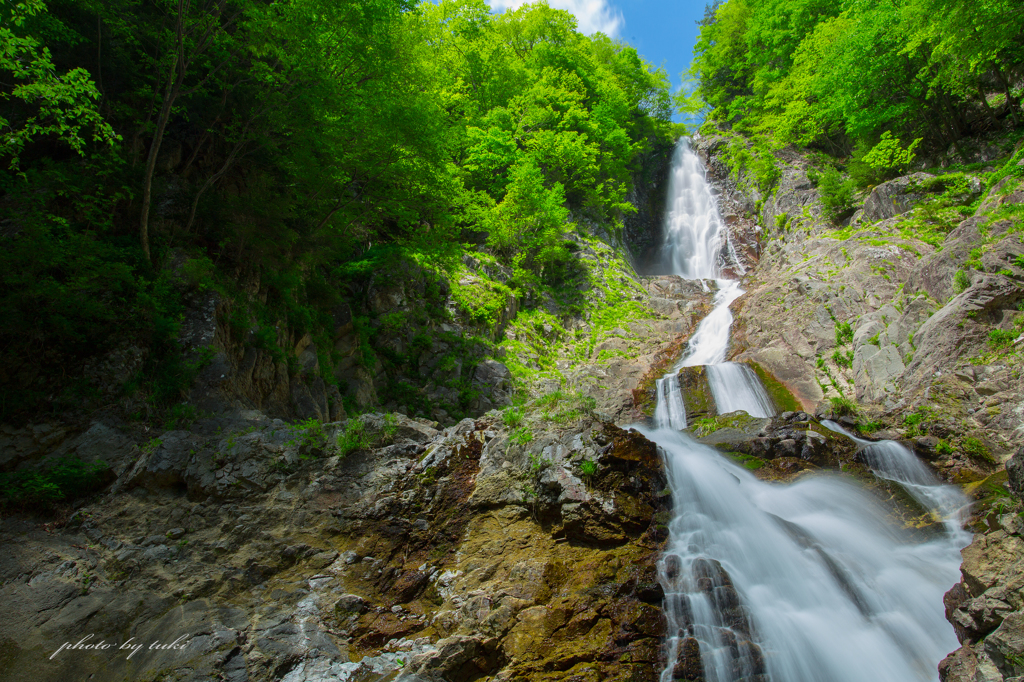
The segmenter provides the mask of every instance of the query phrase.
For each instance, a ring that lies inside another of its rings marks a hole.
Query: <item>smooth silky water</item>
[[[715,308],[698,327],[679,366],[659,381],[654,428],[636,427],[661,447],[675,504],[667,549],[658,569],[666,592],[668,664],[661,676],[663,682],[675,679],[673,673],[702,674],[706,682],[935,682],[938,662],[959,643],[943,615],[942,594],[959,579],[959,550],[970,538],[961,528],[960,514],[967,504],[956,488],[940,485],[922,463],[897,443],[859,441],[864,458],[880,477],[903,484],[912,496],[945,521],[945,532],[924,541],[892,525],[877,499],[848,480],[832,475],[806,476],[789,485],[767,484],[685,433],[686,413],[676,374],[678,367],[704,365],[719,413],[742,409],[755,416],[771,416],[775,410],[754,372],[745,365],[726,362],[732,315],[728,306],[743,293],[738,282],[721,278],[725,229],[699,160],[682,140],[676,152],[670,189],[665,256],[679,276],[716,280]]]

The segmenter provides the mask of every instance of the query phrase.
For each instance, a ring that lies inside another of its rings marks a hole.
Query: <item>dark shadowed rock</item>
[[[1008,488],[1019,498],[1024,499],[1024,446],[1021,446],[1017,451],[1014,456],[1007,461],[1005,466],[1008,477]]]
[[[392,588],[391,591],[397,604],[407,603],[416,597],[426,586],[428,581],[428,577],[425,573],[418,571],[408,571],[400,576]]]
[[[128,487],[140,486],[150,489],[170,488],[184,483],[184,476],[190,460],[199,446],[194,434],[184,431],[172,431],[164,434],[158,439],[153,441],[149,447],[143,449],[143,453],[127,477]]]
[[[688,637],[680,644],[677,658],[672,671],[672,679],[678,682],[703,682],[704,678],[700,646],[697,640],[692,637]]]
[[[705,366],[699,366],[680,368],[678,375],[678,381],[689,421],[707,416],[713,416],[717,414],[714,398],[711,392]]]

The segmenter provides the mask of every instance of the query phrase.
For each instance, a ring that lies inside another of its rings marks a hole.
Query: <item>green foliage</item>
[[[88,463],[75,456],[68,456],[49,463],[38,469],[24,469],[12,472],[0,472],[0,508],[47,509],[58,503],[70,501],[97,491],[108,479],[109,469],[105,462],[99,461]]]
[[[900,138],[893,138],[890,130],[882,133],[880,141],[868,152],[863,157],[863,162],[884,176],[890,176],[894,177],[908,170],[916,156],[915,151],[922,141],[922,138],[916,138],[908,147],[902,148]]]
[[[906,435],[908,438],[917,435],[922,435],[927,432],[922,425],[931,415],[931,409],[927,406],[920,406],[914,411],[904,416],[903,422],[906,427]]]
[[[503,423],[507,428],[514,429],[520,426],[523,420],[523,414],[521,408],[514,406],[507,406],[502,412],[502,419]]]
[[[859,414],[859,409],[854,401],[844,396],[834,396],[829,398],[831,408],[833,415],[837,417],[847,415],[853,416]]]
[[[995,464],[996,462],[983,442],[976,438],[972,437],[966,437],[961,440],[960,449],[966,454],[973,459],[979,460],[991,464]]]
[[[836,221],[845,216],[853,207],[853,197],[856,187],[855,181],[851,179],[844,180],[840,172],[834,168],[829,167],[819,178],[818,186],[821,203],[829,220]]]
[[[988,333],[988,344],[994,349],[1003,349],[1012,347],[1015,340],[1020,337],[1020,332],[1016,330],[993,329]]]
[[[528,457],[530,464],[530,470],[535,475],[550,467],[553,463],[550,459],[545,458],[535,453],[529,453]]]
[[[478,277],[476,282],[464,285],[457,283],[452,289],[453,296],[462,312],[474,323],[482,326],[489,331],[494,329],[497,324],[502,313],[514,297],[513,291],[503,284]]]
[[[0,250],[0,377],[0,416],[46,404],[58,410],[82,404],[83,385],[63,375],[105,351],[115,335],[154,352],[124,392],[146,399],[145,415],[166,421],[198,365],[177,348],[177,334],[187,303],[214,289],[230,304],[232,341],[250,346],[299,371],[285,339],[310,333],[318,347],[322,378],[333,382],[334,311],[349,303],[359,344],[354,359],[375,374],[383,366],[388,382],[380,398],[430,412],[420,392],[403,377],[416,376],[423,343],[399,350],[381,342],[397,332],[419,335],[430,320],[447,319],[442,283],[459,271],[465,241],[487,242],[493,258],[514,272],[513,281],[452,289],[461,314],[489,328],[513,295],[532,304],[556,290],[580,303],[577,220],[617,234],[632,206],[625,201],[638,161],[675,141],[668,77],[623,43],[579,33],[571,14],[538,4],[495,15],[482,0],[331,2],[327,0],[198,0],[192,3],[76,0],[25,0],[0,7],[2,163],[19,170],[0,177],[0,206],[12,219]],[[430,301],[424,309],[375,317],[366,297],[389,283]],[[151,203],[148,252],[141,247],[142,206]],[[453,386],[460,396],[452,415],[471,403],[472,386]],[[486,353],[482,346],[462,355],[468,368]],[[48,356],[42,363],[33,350],[46,345]]]
[[[577,391],[571,392],[565,392],[558,390],[540,397],[533,402],[533,406],[542,410],[541,418],[563,425],[575,423],[590,417],[596,406],[596,399]]]
[[[527,426],[522,426],[515,429],[510,433],[509,440],[510,444],[515,445],[525,445],[533,441],[533,433]]]
[[[703,437],[721,428],[716,417],[703,417],[694,420],[691,426],[695,434],[699,437]]]
[[[358,418],[353,418],[348,420],[344,430],[338,437],[337,443],[338,453],[342,458],[358,450],[366,449],[372,446],[372,438],[366,431],[364,422]]]
[[[739,136],[733,136],[721,154],[722,159],[730,169],[730,175],[733,180],[740,181],[764,194],[768,193],[781,176],[769,137],[756,136],[750,142]]]
[[[841,368],[848,369],[852,367],[853,355],[853,351],[846,351],[846,352],[836,349],[832,355],[832,359],[835,364]]]
[[[62,73],[53,62],[51,52],[40,39],[27,32],[33,24],[46,18],[44,0],[25,0],[21,2],[5,2],[0,8],[0,71],[3,76],[3,87],[0,91],[0,102],[20,100],[10,120],[12,107],[3,107],[0,117],[0,159],[12,170],[19,168],[21,157],[27,146],[56,139],[84,157],[91,148],[90,141],[114,148],[121,139],[98,111],[97,101],[101,95],[86,68],[76,67]]]
[[[686,99],[710,106],[709,120],[727,124],[735,131],[773,136],[778,142],[813,146],[838,157],[847,157],[856,145],[862,170],[850,173],[867,185],[908,168],[918,147],[944,151],[965,135],[1008,120],[1014,125],[1022,123],[1020,96],[1010,88],[1024,73],[1024,62],[1018,58],[1024,43],[1024,22],[1010,0],[990,0],[980,4],[960,0],[908,0],[898,3],[882,0],[855,3],[832,0],[730,0],[714,5],[702,23],[689,76],[698,84],[688,90]],[[914,141],[904,147],[899,138]]]
[[[326,442],[326,438],[322,422],[312,417],[297,423],[293,427],[297,432],[297,437],[296,441],[299,447],[306,451],[302,456],[307,457],[311,456],[312,451],[321,449]]]
[[[592,478],[597,472],[598,468],[596,463],[591,460],[582,460],[579,465],[579,471],[582,478],[587,479]]]
[[[941,438],[936,445],[936,452],[940,454],[947,455],[952,455],[955,451],[951,444]]]
[[[842,346],[852,343],[854,333],[851,323],[847,321],[835,323],[835,336],[837,345]]]
[[[378,442],[385,444],[393,443],[398,429],[397,418],[395,414],[389,412],[384,415],[382,429]]]
[[[956,272],[954,276],[954,289],[957,293],[961,293],[969,287],[971,283],[970,277],[967,271],[961,269]]]

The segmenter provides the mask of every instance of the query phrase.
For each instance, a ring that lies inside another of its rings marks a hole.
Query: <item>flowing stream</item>
[[[946,524],[944,534],[923,542],[892,525],[876,498],[845,479],[827,475],[805,477],[789,485],[767,484],[679,430],[686,425],[685,403],[675,371],[659,381],[655,428],[640,428],[663,452],[674,503],[668,546],[660,565],[668,624],[668,663],[661,681],[701,679],[708,682],[935,682],[939,660],[959,645],[951,627],[944,619],[942,595],[959,578],[959,550],[969,538],[960,528],[959,512],[966,503],[957,489],[940,485],[921,462],[897,443],[859,441],[865,459],[878,476],[898,483]],[[728,306],[743,293],[738,282],[720,278],[726,231],[698,158],[682,140],[674,158],[664,254],[682,277],[716,280],[715,307],[694,333],[680,367],[704,365],[719,413],[742,409],[755,416],[771,416],[775,409],[755,373],[746,365],[726,362],[732,316]]]

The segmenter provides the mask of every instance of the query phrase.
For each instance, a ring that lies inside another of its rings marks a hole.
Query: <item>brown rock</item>
[[[407,571],[400,576],[391,589],[396,604],[402,604],[414,600],[426,586],[429,580],[428,576],[424,573],[419,571]]]
[[[699,643],[695,638],[689,637],[681,643],[672,674],[673,680],[680,682],[703,682],[704,678],[702,661]]]
[[[1019,563],[1024,562],[1024,542],[1019,538],[1007,535],[1003,530],[987,534],[976,535],[974,541],[961,551],[963,561],[961,572],[969,592],[973,596],[979,596],[1008,576],[1020,575],[1021,571],[1015,568]]]
[[[940,682],[972,682],[976,680],[977,666],[977,658],[970,647],[962,647],[949,655],[939,663],[938,669]]]
[[[402,638],[422,628],[419,622],[411,620],[403,620],[398,616],[390,612],[379,614],[367,614],[360,619],[360,625],[356,632],[362,632],[356,642],[356,646],[361,649],[373,649],[381,646],[392,639]]]

